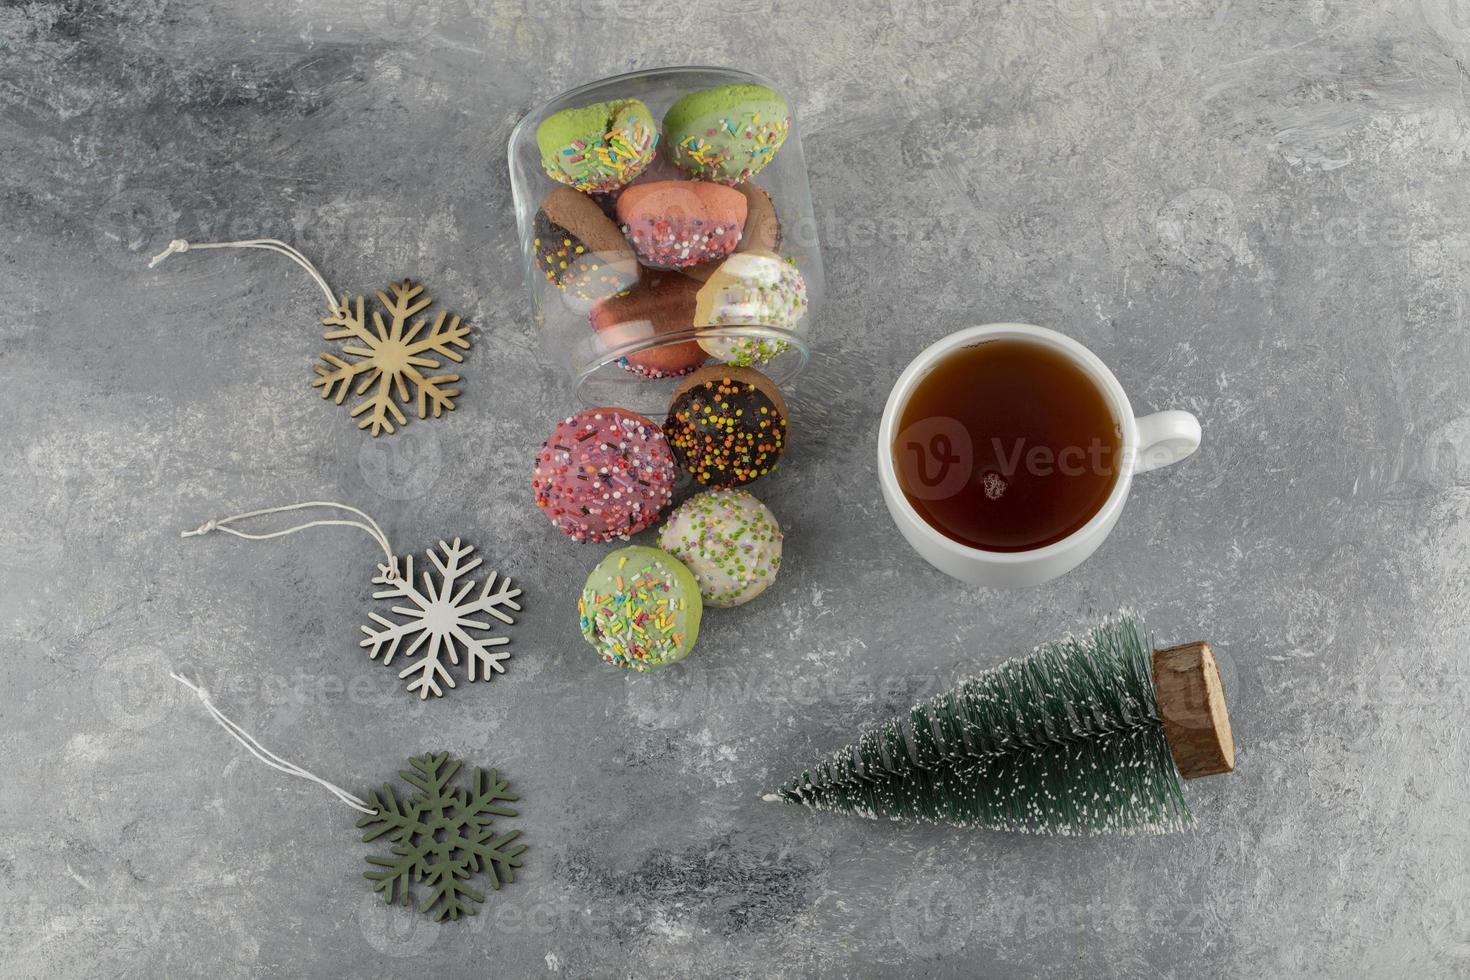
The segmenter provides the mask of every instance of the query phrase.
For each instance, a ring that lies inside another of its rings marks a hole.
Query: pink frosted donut
[[[660,428],[646,417],[618,408],[593,408],[561,421],[539,451],[533,472],[533,489],[537,503],[558,528],[578,541],[599,542],[636,533],[655,521],[670,504],[676,471],[672,453]]]

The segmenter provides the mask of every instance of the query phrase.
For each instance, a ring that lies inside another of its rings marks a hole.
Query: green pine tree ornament
[[[514,843],[521,831],[498,832],[492,818],[517,816],[515,810],[503,804],[519,799],[495,770],[473,769],[468,790],[450,784],[462,765],[442,752],[409,759],[411,769],[400,771],[400,776],[420,792],[400,801],[389,784],[371,793],[365,803],[377,812],[362,816],[357,822],[366,843],[384,836],[391,844],[389,854],[366,857],[373,869],[364,874],[387,903],[410,904],[410,885],[421,882],[429,888],[428,898],[419,904],[420,910],[438,920],[459,918],[461,914],[473,914],[485,896],[468,882],[482,871],[494,889],[514,880],[514,869],[521,866],[526,844]]]
[[[1161,833],[1182,829],[1192,822],[1181,780],[1227,772],[1234,769],[1234,746],[1217,666],[1207,643],[1199,642],[1154,651],[1142,619],[1126,611],[1104,622],[1082,638],[1050,643],[968,680],[875,729],[765,797],[820,810],[1038,834]]]

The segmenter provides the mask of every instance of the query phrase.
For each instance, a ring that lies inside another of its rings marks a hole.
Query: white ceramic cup
[[[1114,528],[1129,492],[1133,475],[1181,461],[1199,449],[1202,428],[1195,416],[1183,411],[1162,411],[1136,419],[1127,396],[1116,377],[1094,353],[1072,339],[1053,330],[1026,324],[1000,323],[970,327],[953,333],[928,347],[911,362],[897,380],[886,403],[879,430],[877,453],[881,488],[887,506],[901,533],[919,554],[938,569],[958,579],[975,585],[1017,587],[1039,584],[1068,572],[1090,556]],[[1086,524],[1058,542],[1027,551],[992,551],[964,545],[932,527],[914,508],[899,484],[893,456],[899,418],[915,386],[942,358],[956,350],[994,339],[1022,339],[1040,343],[1062,352],[1095,382],[1121,428],[1121,464],[1108,498]]]

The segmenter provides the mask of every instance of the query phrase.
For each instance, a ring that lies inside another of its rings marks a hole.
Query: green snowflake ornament
[[[514,880],[514,869],[522,866],[521,855],[527,845],[511,843],[521,835],[519,829],[500,834],[492,824],[493,817],[516,817],[518,812],[502,803],[519,799],[495,770],[473,769],[469,790],[449,785],[462,766],[444,753],[409,759],[412,769],[400,771],[400,776],[421,792],[401,802],[389,784],[369,795],[367,803],[378,812],[360,818],[355,826],[364,830],[364,843],[386,836],[391,845],[389,855],[372,855],[365,858],[374,869],[364,873],[387,903],[410,904],[410,886],[415,882],[427,884],[431,896],[418,907],[438,921],[475,913],[474,903],[483,903],[485,896],[468,883],[477,872],[485,872],[493,889]]]

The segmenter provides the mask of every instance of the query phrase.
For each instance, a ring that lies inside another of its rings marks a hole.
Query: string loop
[[[214,705],[207,690],[202,684],[189,681],[178,673],[170,672],[171,677],[194,692],[214,720],[246,748],[258,760],[274,769],[315,783],[326,789],[346,805],[364,814],[373,815],[379,812],[357,796],[328,781],[323,779],[280,757],[262,746],[255,738],[226,716]]]
[[[224,242],[192,243],[184,239],[173,239],[167,247],[150,260],[148,267],[153,268],[173,254],[185,253],[192,250],[233,248],[266,250],[282,255],[299,265],[308,273],[324,294],[330,311],[337,314],[340,310],[338,300],[320,272],[301,252],[285,242],[273,239],[259,239]]]
[[[283,537],[316,527],[336,526],[357,528],[369,534],[385,554],[386,577],[392,581],[402,582],[398,561],[385,533],[375,520],[362,510],[343,503],[328,501],[310,501],[288,505],[261,509],[206,521],[194,529],[180,532],[181,537],[201,536],[216,531],[221,531],[243,539],[257,541]],[[314,508],[336,509],[356,515],[363,520],[351,520],[336,518],[314,520],[269,533],[257,534],[240,530],[229,525],[259,517]]]

